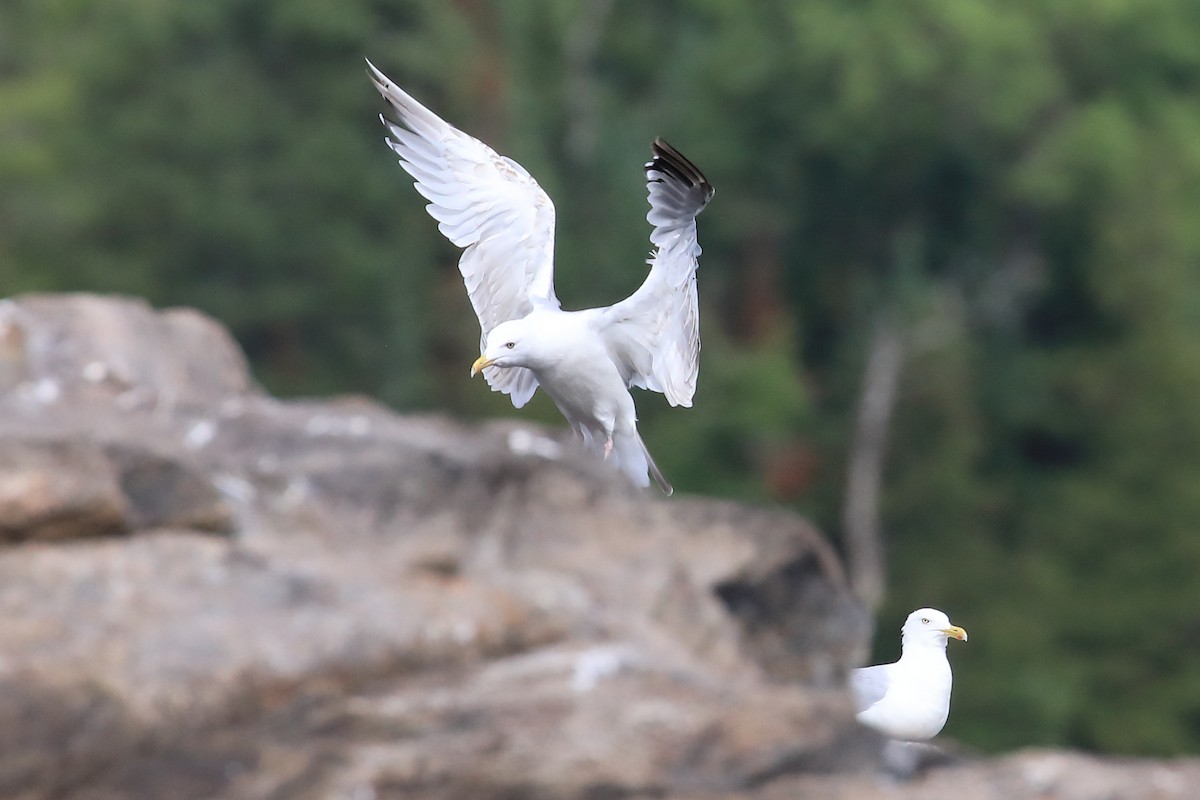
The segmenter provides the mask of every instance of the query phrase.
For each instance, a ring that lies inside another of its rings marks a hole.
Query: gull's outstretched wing
[[[501,322],[526,316],[537,304],[559,305],[553,289],[553,255],[555,212],[551,200],[525,169],[511,159],[499,155],[487,145],[450,125],[407,94],[368,61],[369,74],[376,88],[395,110],[399,124],[380,116],[389,133],[388,145],[400,158],[400,164],[415,180],[416,189],[428,200],[427,211],[439,224],[439,230],[454,244],[465,249],[458,264],[470,299],[481,326],[481,345],[489,331]],[[489,368],[483,373],[492,389],[509,394],[515,406],[522,407],[537,389],[537,382],[530,370]]]
[[[664,393],[671,405],[690,406],[695,389],[700,348],[696,286],[696,270],[701,249],[697,241],[695,218],[715,193],[705,176],[675,148],[658,138],[652,145],[653,159],[645,165],[650,209],[647,218],[654,228],[650,237],[655,249],[649,261],[650,272],[642,285],[632,296],[602,311],[601,329],[610,353],[628,384]]]
[[[856,700],[856,713],[861,712],[883,699],[886,694],[890,684],[890,672],[891,664],[879,665],[854,669],[850,676],[850,685]]]

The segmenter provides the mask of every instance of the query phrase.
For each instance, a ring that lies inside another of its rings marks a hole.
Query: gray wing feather
[[[609,349],[627,384],[663,393],[671,405],[691,406],[695,388],[700,347],[696,282],[696,272],[701,249],[697,241],[696,218],[712,197],[715,190],[699,169],[671,145],[657,138],[652,145],[653,158],[645,165],[650,209],[646,217],[653,227],[650,239],[655,249],[649,262],[651,270],[640,288],[628,298],[605,310],[603,330]]]
[[[856,699],[856,713],[863,711],[883,699],[886,694],[890,684],[890,664],[853,669],[850,678],[850,685]]]

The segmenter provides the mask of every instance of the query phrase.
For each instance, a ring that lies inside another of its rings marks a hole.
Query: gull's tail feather
[[[659,468],[639,435],[637,438],[647,465],[650,476],[662,492],[667,496],[673,495],[673,487],[667,480]]]
[[[636,485],[644,487],[649,485],[651,478],[665,495],[670,496],[674,489],[664,476],[649,452],[639,434],[635,430],[630,434],[615,433],[614,438],[614,446],[612,455],[615,459],[615,465],[631,479]]]
[[[608,463],[622,473],[637,487],[648,487],[652,480],[667,497],[673,494],[673,487],[667,480],[653,459],[636,429],[631,433],[613,432],[613,448],[607,459]],[[599,453],[603,452],[602,440],[596,437],[585,426],[573,426],[586,448]]]

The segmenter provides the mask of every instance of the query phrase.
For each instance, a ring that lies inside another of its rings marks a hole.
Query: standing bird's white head
[[[952,625],[948,616],[942,611],[931,608],[923,608],[910,613],[902,627],[902,647],[917,646],[933,646],[945,648],[949,637],[965,642],[969,637],[963,628]]]

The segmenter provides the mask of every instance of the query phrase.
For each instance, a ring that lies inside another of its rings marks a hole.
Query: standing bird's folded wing
[[[399,124],[380,116],[389,133],[388,145],[400,158],[401,166],[414,178],[417,190],[428,200],[427,211],[439,224],[439,230],[456,246],[465,248],[458,265],[481,328],[481,348],[489,331],[503,321],[524,317],[541,303],[559,307],[553,286],[553,257],[555,212],[551,200],[523,167],[452,126],[407,94],[368,61],[369,73],[376,88],[395,110]],[[509,394],[515,406],[522,407],[538,388],[534,374],[525,368],[488,369],[483,373],[492,389]]]
[[[890,683],[889,672],[891,668],[890,664],[879,665],[854,669],[850,676],[850,685],[856,701],[855,712],[861,712],[883,699],[887,693]]]
[[[671,405],[690,406],[695,391],[700,347],[696,282],[696,272],[701,249],[697,241],[695,218],[714,195],[713,187],[695,165],[661,138],[652,144],[653,158],[646,165],[649,208],[647,219],[654,228],[650,237],[655,249],[649,261],[650,272],[640,288],[627,299],[605,310],[602,330],[609,348],[627,384],[663,393]]]

